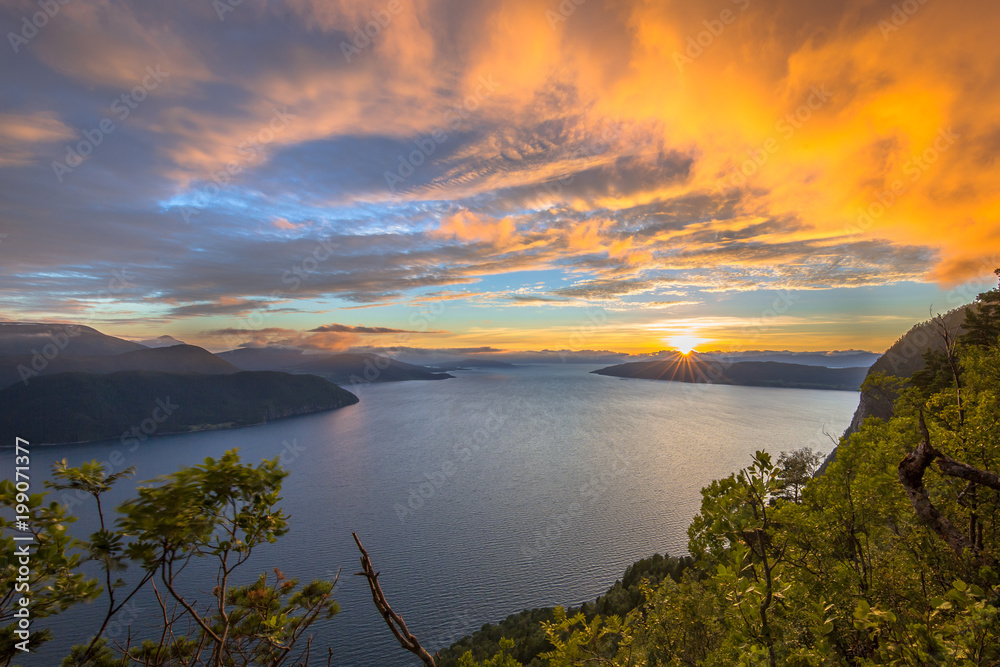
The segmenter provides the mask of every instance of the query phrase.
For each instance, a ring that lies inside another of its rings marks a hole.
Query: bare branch
[[[429,667],[437,667],[434,659],[420,644],[416,637],[409,632],[403,620],[389,605],[377,580],[379,573],[375,572],[368,554],[362,545],[356,533],[351,533],[361,553],[362,572],[355,574],[366,577],[370,588],[374,604],[390,629],[403,648],[415,654]]]
[[[1000,475],[979,469],[951,458],[942,454],[938,455],[937,465],[941,472],[946,475],[963,479],[975,484],[989,487],[1000,491]]]
[[[941,331],[943,340],[945,345],[945,350],[950,369],[952,374],[956,392],[956,399],[959,417],[959,425],[964,424],[965,418],[961,376],[958,367],[958,362],[955,349],[956,341],[942,316],[938,315],[935,319]]]
[[[919,421],[922,437],[921,443],[900,462],[898,468],[899,479],[918,517],[945,541],[957,555],[962,556],[965,550],[972,547],[965,537],[932,503],[923,484],[923,475],[932,462],[941,455],[930,443],[930,436],[921,410]]]

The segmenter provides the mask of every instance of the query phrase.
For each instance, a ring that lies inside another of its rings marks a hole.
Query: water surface
[[[280,456],[290,474],[284,483],[281,506],[291,517],[291,531],[276,544],[261,547],[245,573],[247,579],[276,565],[290,576],[307,580],[342,573],[337,598],[344,611],[320,629],[315,645],[325,659],[326,647],[333,646],[337,666],[421,665],[398,646],[373,607],[364,578],[352,575],[360,569],[351,531],[358,531],[372,558],[389,601],[423,643],[433,651],[474,630],[525,608],[583,602],[605,591],[631,562],[654,553],[686,554],[686,529],[699,507],[701,487],[748,464],[756,449],[778,452],[808,446],[828,452],[833,446],[824,432],[840,434],[849,423],[858,399],[853,392],[701,385],[614,378],[590,374],[584,365],[538,365],[501,370],[459,371],[457,379],[372,385],[360,389],[361,403],[328,413],[288,419],[245,429],[154,438],[132,453],[118,442],[37,448],[32,456],[36,479],[47,462],[66,457],[72,465],[94,458],[139,467],[138,479],[147,479],[238,447],[245,462]],[[69,643],[78,643],[96,629],[97,606],[74,609],[53,625],[60,637],[47,652],[24,661],[25,665],[55,664]],[[149,599],[141,599],[132,613],[132,625],[141,626],[157,609]],[[114,500],[121,501],[135,488],[119,488]],[[205,579],[194,587],[212,588]],[[76,524],[89,531],[90,520]]]

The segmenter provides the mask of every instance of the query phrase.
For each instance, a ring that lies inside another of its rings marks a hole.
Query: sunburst
[[[676,335],[669,338],[665,339],[667,343],[680,352],[685,355],[690,354],[699,345],[710,341],[706,339],[697,336],[690,332]]]

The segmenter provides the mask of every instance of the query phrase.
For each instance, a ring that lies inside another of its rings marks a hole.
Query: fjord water
[[[656,553],[684,554],[688,524],[699,509],[701,487],[748,464],[758,448],[774,453],[806,446],[828,452],[833,445],[825,433],[840,434],[848,426],[858,399],[854,392],[759,388],[621,379],[590,374],[591,366],[568,364],[454,372],[457,379],[368,385],[357,390],[362,402],[339,410],[242,429],[154,438],[132,452],[118,442],[36,448],[32,457],[36,478],[52,460],[67,458],[71,466],[92,459],[138,466],[137,480],[146,480],[239,446],[244,462],[279,456],[288,472],[280,505],[290,517],[291,531],[274,545],[261,546],[243,573],[247,580],[273,566],[300,580],[332,576],[343,567],[337,597],[343,612],[321,626],[313,650],[316,664],[325,664],[327,645],[334,649],[333,665],[386,666],[422,664],[397,645],[372,604],[350,533],[356,530],[372,557],[388,600],[429,650],[435,650],[480,627],[528,607],[577,604],[604,592],[634,560]],[[51,624],[58,637],[47,650],[23,664],[52,664],[96,629],[101,608],[92,605],[74,610]],[[156,602],[144,597],[123,616],[135,629],[157,621]],[[200,567],[194,590],[210,591],[213,585],[208,570]],[[117,488],[110,506],[133,493],[134,482]],[[92,529],[91,519],[76,523],[75,533]],[[112,635],[123,641],[125,630],[112,625]]]

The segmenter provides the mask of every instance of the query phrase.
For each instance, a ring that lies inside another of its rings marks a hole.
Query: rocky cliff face
[[[887,375],[903,378],[908,378],[925,367],[923,354],[929,349],[944,350],[944,344],[938,324],[930,320],[914,326],[891,346],[869,369],[868,376],[881,372]],[[849,426],[841,437],[847,437],[858,431],[867,418],[874,417],[888,421],[893,415],[893,404],[896,396],[891,396],[875,390],[867,389],[861,393],[858,407]],[[964,322],[967,309],[974,306],[967,305],[948,312],[943,316],[945,324],[954,337],[965,333]],[[830,463],[836,459],[836,447],[827,457],[816,473],[821,474]]]

